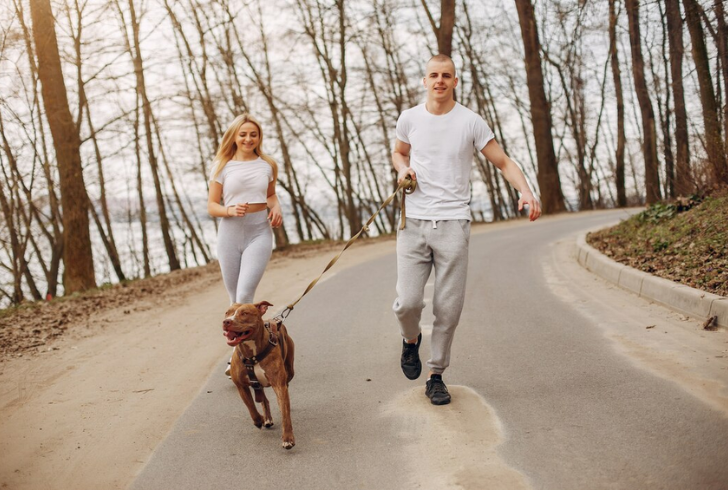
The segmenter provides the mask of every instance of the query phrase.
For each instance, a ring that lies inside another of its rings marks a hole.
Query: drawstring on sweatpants
[[[437,220],[432,220],[433,228],[433,229],[437,229]]]

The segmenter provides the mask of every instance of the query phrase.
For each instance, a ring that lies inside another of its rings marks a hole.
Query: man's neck
[[[456,103],[455,99],[450,99],[452,100],[442,102],[433,100],[427,100],[425,106],[428,113],[435,115],[443,115],[448,113],[455,107]]]

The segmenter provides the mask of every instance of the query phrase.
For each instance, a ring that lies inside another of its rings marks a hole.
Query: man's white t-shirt
[[[415,192],[407,196],[406,209],[406,217],[410,218],[430,220],[449,220],[464,219],[471,220],[469,185],[474,150],[481,151],[495,135],[480,115],[456,102],[452,110],[442,115],[434,115],[428,112],[423,104],[404,111],[397,121],[396,136],[400,141],[411,145],[410,158],[410,167],[416,172],[417,186]]]

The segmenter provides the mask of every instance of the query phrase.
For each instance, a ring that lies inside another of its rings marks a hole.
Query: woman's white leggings
[[[231,303],[253,303],[256,289],[262,277],[272,253],[273,236],[270,224],[267,218],[267,211],[263,210],[240,217],[234,217],[222,218],[218,229],[217,254],[224,283],[230,297]]]

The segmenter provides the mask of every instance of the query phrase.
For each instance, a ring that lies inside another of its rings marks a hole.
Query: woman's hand
[[[271,208],[268,216],[268,220],[270,221],[272,228],[276,228],[282,225],[282,215],[281,210],[279,205],[276,205]]]
[[[246,215],[248,208],[248,203],[237,204],[226,207],[226,211],[227,217],[243,217]]]

